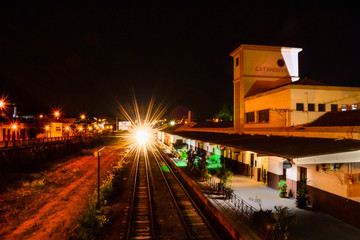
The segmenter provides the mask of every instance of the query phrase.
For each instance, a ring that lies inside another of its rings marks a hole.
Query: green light
[[[161,167],[162,171],[169,172],[170,172],[169,168],[165,165],[162,165]]]

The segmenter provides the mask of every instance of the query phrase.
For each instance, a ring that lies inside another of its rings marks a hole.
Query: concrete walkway
[[[288,199],[280,198],[277,191],[266,186],[262,183],[241,175],[234,175],[232,179],[232,184],[231,184],[235,194],[257,209],[259,209],[259,205],[255,202],[252,201],[248,198],[256,198],[261,199],[262,204],[261,205],[262,209],[269,209],[274,210],[274,206],[282,205],[288,207],[298,215],[298,223],[292,226],[291,239],[302,240],[302,239],[307,240],[314,239],[319,240],[324,239],[328,240],[332,239],[353,240],[360,240],[360,229],[356,228],[324,213],[319,212],[312,208],[309,208],[305,210],[296,208],[295,199]]]

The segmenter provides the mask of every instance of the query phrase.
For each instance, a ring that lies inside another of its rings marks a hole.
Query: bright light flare
[[[136,138],[139,143],[140,144],[144,144],[148,141],[149,137],[149,136],[148,132],[144,129],[139,129],[136,134]]]
[[[1,113],[6,112],[8,111],[8,107],[9,103],[6,101],[7,97],[3,95],[2,98],[0,95],[0,111]]]
[[[61,108],[53,108],[52,111],[52,113],[54,117],[55,118],[59,119],[61,116],[62,115]]]
[[[17,132],[19,129],[20,122],[21,121],[17,120],[14,119],[10,121],[9,124],[11,127],[11,131],[13,132]]]
[[[125,141],[124,146],[129,150],[127,154],[137,156],[142,152],[147,156],[149,152],[156,154],[158,150],[156,146],[157,144],[156,135],[157,131],[155,123],[165,113],[166,107],[163,103],[159,103],[155,104],[154,100],[152,98],[147,108],[140,109],[135,98],[134,99],[133,107],[128,109],[130,111],[126,111],[124,107],[120,105],[121,111],[123,116],[127,121],[131,122],[131,128],[126,132],[122,135]]]

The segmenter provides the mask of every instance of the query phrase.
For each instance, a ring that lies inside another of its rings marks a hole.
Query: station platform
[[[291,239],[298,240],[323,240],[339,239],[346,240],[360,240],[360,229],[357,228],[331,216],[316,210],[310,207],[306,209],[300,209],[296,208],[295,199],[291,198],[280,198],[277,191],[266,186],[264,183],[258,182],[248,177],[240,175],[233,175],[231,186],[233,189],[235,194],[242,199],[255,208],[259,210],[259,204],[249,199],[252,198],[256,198],[261,199],[261,206],[264,210],[269,209],[274,210],[274,206],[282,205],[287,207],[292,211],[298,215],[298,222],[291,227]],[[224,213],[231,223],[232,222],[240,234],[246,239],[259,239],[255,232],[248,227],[246,223],[234,217]],[[215,201],[211,200],[215,206],[221,204],[221,201],[227,201],[220,198]],[[217,208],[222,211],[221,207]]]

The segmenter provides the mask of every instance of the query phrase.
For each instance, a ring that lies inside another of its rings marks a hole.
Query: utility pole
[[[98,196],[96,208],[99,209],[101,204],[100,201],[100,152],[106,147],[104,147],[102,148],[98,150],[97,149],[98,165],[98,189],[97,193],[98,191]]]

